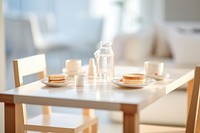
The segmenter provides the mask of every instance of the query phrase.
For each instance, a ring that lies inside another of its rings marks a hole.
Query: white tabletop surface
[[[120,105],[125,104],[137,106],[138,109],[141,110],[161,97],[167,94],[182,85],[193,79],[194,71],[186,69],[165,69],[171,76],[167,79],[162,81],[158,81],[153,85],[142,88],[137,89],[133,88],[122,88],[108,81],[107,82],[103,82],[99,80],[87,80],[84,87],[76,87],[73,82],[67,86],[61,87],[49,87],[39,81],[34,82],[20,87],[3,92],[0,94],[7,94],[14,95],[14,103],[26,103],[33,104],[50,105],[61,106],[90,108],[112,110],[120,110]],[[121,75],[127,73],[132,73],[136,72],[142,73],[144,68],[128,67],[116,67],[115,69],[116,75],[120,76]]]

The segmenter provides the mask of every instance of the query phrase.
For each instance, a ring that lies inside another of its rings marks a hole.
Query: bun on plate
[[[66,79],[66,76],[63,74],[51,74],[53,75],[49,75],[48,78],[48,82],[55,83],[64,83]]]
[[[146,78],[144,74],[137,74],[131,73],[133,74],[127,74],[123,75],[122,80],[123,83],[126,84],[145,84],[146,80]]]

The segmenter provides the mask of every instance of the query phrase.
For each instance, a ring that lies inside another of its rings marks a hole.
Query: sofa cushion
[[[155,26],[155,46],[156,44],[155,51],[155,56],[164,57],[170,57],[171,53],[168,42],[168,31],[170,26],[163,23],[157,23]]]
[[[170,46],[172,50],[173,58],[176,64],[179,65],[187,65],[194,66],[198,64],[200,64],[200,54],[199,50],[200,48],[200,33],[186,32],[180,32],[176,30],[171,30],[169,36]]]
[[[143,60],[152,55],[152,48],[153,44],[152,39],[153,37],[152,32],[148,32],[144,33],[140,33],[136,34],[128,39],[126,47],[124,49],[124,54],[125,54],[124,56],[127,61],[136,62]]]
[[[113,40],[113,45],[112,47],[113,49],[115,62],[118,62],[123,60],[124,58],[124,52],[123,52],[125,47],[126,47],[128,39],[128,38],[132,38],[130,37],[134,35],[131,34],[119,34],[115,36]]]

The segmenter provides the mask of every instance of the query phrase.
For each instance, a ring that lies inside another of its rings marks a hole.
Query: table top
[[[70,107],[91,108],[97,109],[116,110],[121,110],[121,105],[129,105],[135,107],[140,110],[141,110],[161,97],[169,93],[177,88],[182,85],[193,79],[194,75],[194,70],[184,69],[165,69],[171,75],[168,79],[156,82],[155,84],[147,86],[143,88],[123,88],[116,85],[108,81],[104,81],[97,79],[96,80],[90,79],[87,81],[84,87],[76,87],[73,83],[63,87],[49,87],[38,81],[16,88],[0,93],[0,102],[23,103],[32,104],[62,106]],[[116,67],[115,70],[118,76],[126,73],[143,72],[143,68],[135,67]]]

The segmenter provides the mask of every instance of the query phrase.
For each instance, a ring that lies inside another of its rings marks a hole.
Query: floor
[[[47,68],[48,74],[56,73],[60,73],[63,67],[65,67],[65,60],[68,59],[72,58],[81,59],[83,65],[86,65],[91,57],[93,58],[93,51],[79,51],[71,49],[72,50],[66,49],[61,49],[57,51],[55,51],[45,52],[47,64]],[[100,121],[99,128],[100,133],[121,133],[122,131],[122,124],[120,123],[115,123],[110,120],[108,111],[96,110],[95,113],[99,118],[99,123]],[[13,59],[20,58],[32,55],[34,53],[18,52],[17,54],[13,52],[8,52],[10,53],[7,53],[6,65],[7,70],[6,74],[7,78],[7,89],[10,89],[14,87],[13,69],[12,62]],[[81,114],[81,109],[63,108],[53,107],[53,111],[57,112],[68,113],[77,113]],[[38,107],[28,106],[29,117],[31,117],[38,114],[40,110]],[[24,82],[27,83],[38,79],[36,75],[32,75],[34,76],[29,77],[28,76]],[[38,52],[36,53],[40,53],[42,52]]]

